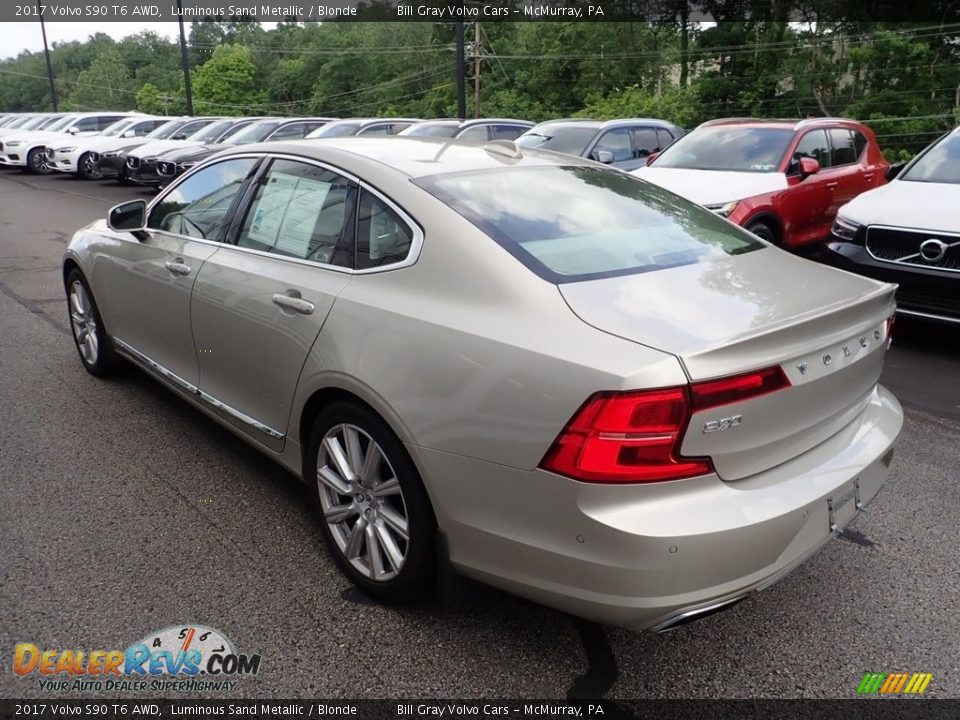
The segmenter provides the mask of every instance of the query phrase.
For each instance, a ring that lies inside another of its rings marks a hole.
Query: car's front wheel
[[[758,237],[765,241],[775,245],[780,245],[779,239],[777,234],[769,222],[761,220],[751,222],[747,225],[746,229]]]
[[[45,175],[52,172],[47,163],[44,148],[35,148],[30,150],[27,156],[27,170],[33,173]]]
[[[78,174],[85,179],[92,180],[100,178],[100,174],[96,165],[91,158],[90,153],[84,153],[78,160]]]
[[[81,361],[88,372],[97,377],[102,377],[112,374],[117,365],[117,356],[106,334],[98,309],[88,286],[81,272],[74,268],[67,276],[67,288],[69,319],[72,333]]]
[[[308,444],[306,472],[314,491],[323,533],[338,565],[355,584],[372,597],[387,602],[402,602],[426,594],[432,587],[435,574],[435,545],[436,521],[419,474],[400,441],[376,414],[358,403],[337,401],[322,410],[314,421]]]

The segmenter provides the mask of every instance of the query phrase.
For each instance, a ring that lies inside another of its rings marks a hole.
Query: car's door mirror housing
[[[595,161],[605,164],[612,164],[614,161],[614,155],[611,151],[605,150],[595,150],[592,154]]]
[[[121,137],[126,138],[135,137],[137,133],[133,130],[131,129],[124,132],[123,133]]]
[[[173,140],[182,140],[186,139],[187,135],[184,133],[176,133],[170,138]]]
[[[902,162],[898,162],[890,165],[887,169],[885,173],[885,178],[888,182],[892,180],[899,176],[906,164]]]
[[[67,134],[75,135],[79,132],[79,128],[75,127],[71,127],[66,130]]]
[[[820,164],[816,159],[808,157],[801,157],[799,160],[799,175],[801,180],[818,173],[820,170]]]
[[[147,208],[146,200],[138,199],[119,204],[108,212],[107,223],[110,229],[119,232],[131,232],[141,241],[145,236]]]

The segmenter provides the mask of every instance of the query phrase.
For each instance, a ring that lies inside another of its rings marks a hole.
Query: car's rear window
[[[414,181],[480,228],[542,278],[558,283],[637,273],[699,262],[711,257],[738,254],[763,247],[762,243],[714,214],[663,189],[613,169],[573,166],[551,166],[543,167],[519,167],[428,176]]]

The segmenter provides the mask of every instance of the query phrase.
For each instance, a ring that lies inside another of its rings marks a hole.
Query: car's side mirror
[[[610,164],[614,162],[614,155],[611,151],[603,150],[597,150],[592,153],[595,161],[605,164]]]
[[[808,157],[801,157],[799,160],[799,175],[801,180],[812,175],[817,174],[820,170],[820,164],[816,159]]]
[[[183,133],[176,133],[170,138],[173,140],[182,140],[186,139],[187,135]]]
[[[112,208],[108,213],[107,222],[109,229],[119,232],[130,232],[142,240],[145,236],[147,205],[145,200],[137,199],[120,204]]]
[[[646,156],[645,164],[648,166],[652,164],[654,160],[658,157],[660,153],[659,151],[655,151]]]
[[[885,173],[885,178],[888,182],[892,180],[899,176],[899,175],[905,167],[905,163],[899,162],[890,165],[887,169]]]
[[[66,132],[72,135],[78,134],[79,130],[77,127],[71,127],[66,130]]]
[[[122,135],[123,138],[135,137],[136,135],[136,131],[131,129],[124,132]]]

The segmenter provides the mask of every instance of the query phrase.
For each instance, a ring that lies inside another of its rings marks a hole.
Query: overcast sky
[[[52,47],[54,43],[85,39],[97,32],[103,32],[118,40],[147,28],[170,38],[176,38],[178,34],[178,22],[112,22],[98,23],[94,22],[52,21],[45,22],[48,41]],[[0,59],[16,56],[24,50],[39,51],[43,49],[42,35],[39,22],[0,22]]]

